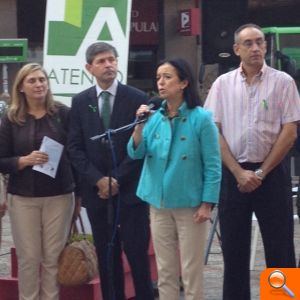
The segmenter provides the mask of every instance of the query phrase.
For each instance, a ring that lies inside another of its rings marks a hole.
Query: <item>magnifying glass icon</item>
[[[296,297],[295,296],[295,294],[285,285],[286,281],[286,277],[283,272],[282,272],[278,270],[275,270],[269,275],[268,280],[270,286],[276,289],[278,289],[283,288],[286,293],[292,298]]]

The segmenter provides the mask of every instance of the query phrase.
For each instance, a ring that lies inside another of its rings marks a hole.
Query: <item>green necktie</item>
[[[106,129],[110,128],[109,127],[110,119],[111,108],[110,110],[110,103],[109,99],[111,94],[109,92],[105,91],[103,91],[102,93],[101,91],[101,95],[103,102],[102,100],[101,117],[103,121],[104,127]]]

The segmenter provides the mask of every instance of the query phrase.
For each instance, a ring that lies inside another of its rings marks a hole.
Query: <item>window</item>
[[[17,0],[17,16],[18,38],[27,38],[29,42],[29,46],[32,43],[43,44],[44,34],[45,17],[46,9],[46,0],[40,0],[36,1],[28,0]]]
[[[132,85],[147,92],[153,91],[155,88],[155,80],[156,61],[157,63],[156,56],[156,51],[152,50],[135,49],[129,52],[128,71],[128,84]]]

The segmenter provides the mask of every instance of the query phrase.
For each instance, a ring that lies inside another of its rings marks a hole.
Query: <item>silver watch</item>
[[[264,171],[263,170],[259,168],[260,169],[256,169],[254,172],[257,177],[261,180],[265,179],[264,178]]]

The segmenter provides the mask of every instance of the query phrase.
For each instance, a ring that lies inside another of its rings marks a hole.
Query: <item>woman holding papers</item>
[[[68,122],[68,108],[54,101],[50,90],[46,72],[39,64],[31,63],[22,67],[17,75],[13,86],[11,104],[2,120],[0,128],[0,172],[9,174],[8,190],[8,210],[11,221],[12,233],[18,258],[19,300],[59,300],[59,288],[56,280],[58,257],[66,242],[74,209],[73,191],[75,186],[69,161],[64,146],[66,142]]]

